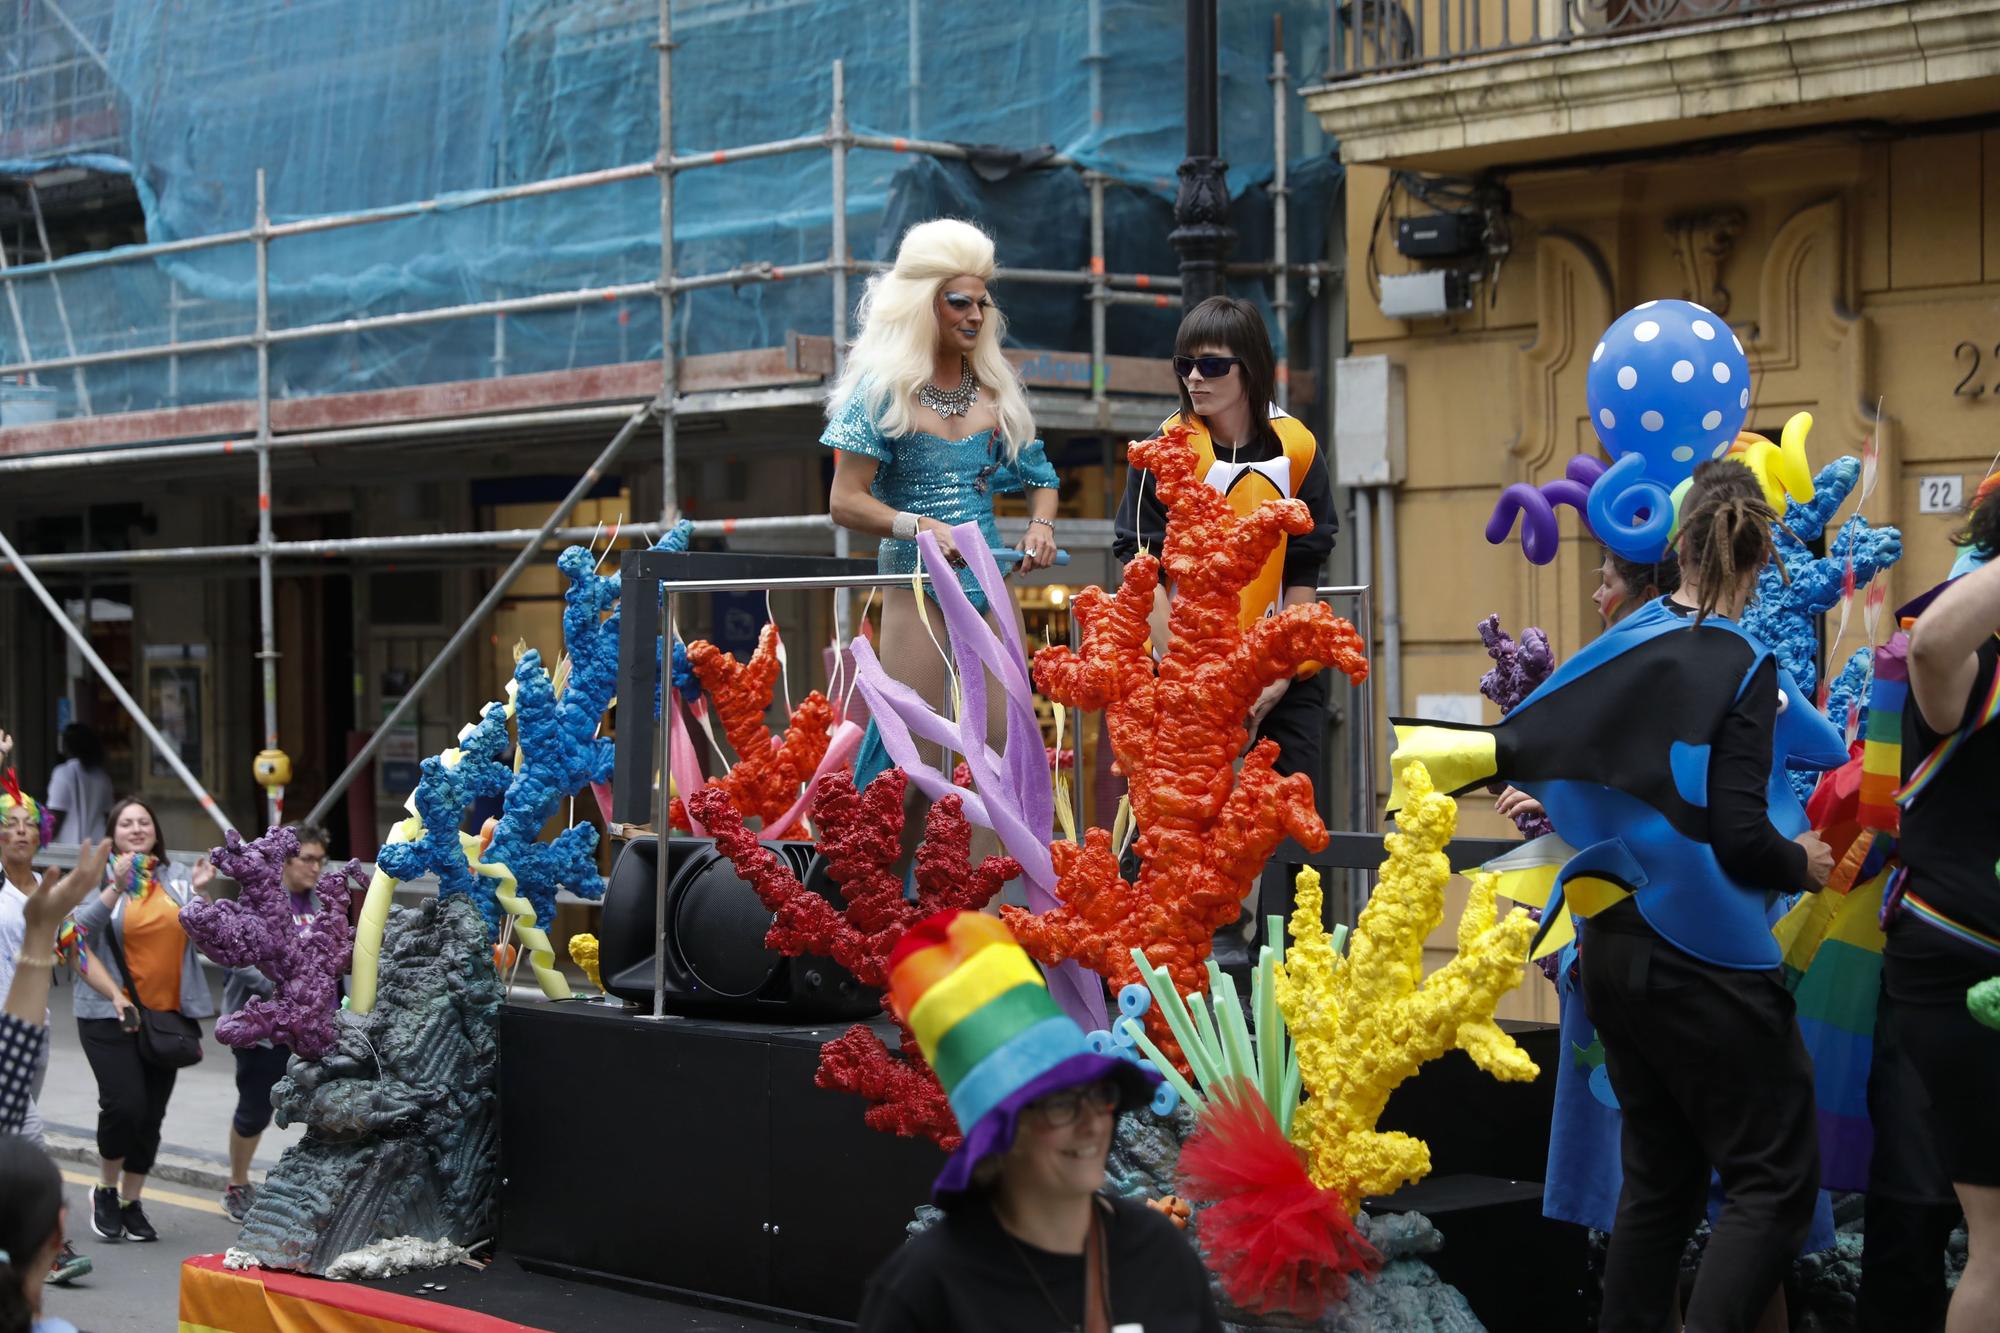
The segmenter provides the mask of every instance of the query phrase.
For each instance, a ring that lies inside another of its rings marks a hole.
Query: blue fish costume
[[[1732,969],[1776,968],[1781,954],[1771,932],[1767,894],[1728,876],[1709,841],[1706,805],[1709,739],[1771,651],[1727,618],[1712,615],[1693,627],[1661,598],[1634,613],[1570,658],[1498,724],[1476,726],[1397,718],[1390,813],[1402,807],[1401,768],[1413,759],[1424,762],[1438,790],[1458,794],[1500,779],[1540,800],[1569,855],[1552,869],[1538,957],[1567,941],[1557,930],[1563,907],[1583,920],[1630,896],[1652,930],[1698,960]],[[1782,671],[1778,677],[1783,696],[1774,748],[1796,767],[1832,767],[1846,758],[1841,738]],[[1789,837],[1806,829],[1804,812],[1775,763],[1771,785],[1774,824]],[[1579,743],[1579,738],[1613,737],[1618,745]],[[1632,699],[1646,698],[1648,707],[1634,712]],[[1515,863],[1536,859],[1526,846]]]
[[[1577,949],[1570,915],[1586,918],[1630,896],[1653,930],[1703,961],[1734,968],[1776,967],[1780,953],[1769,929],[1785,904],[1727,876],[1706,838],[1707,740],[1770,652],[1733,622],[1713,615],[1694,628],[1661,599],[1636,611],[1568,661],[1499,724],[1485,728],[1397,720],[1396,772],[1412,758],[1424,761],[1441,789],[1458,792],[1501,778],[1541,800],[1558,832],[1522,845],[1486,867],[1502,875],[1502,893],[1545,906],[1536,956],[1559,951],[1561,1046],[1544,1207],[1546,1215],[1602,1230],[1611,1229],[1620,1192],[1620,1114],[1599,1041],[1576,982]],[[1769,798],[1771,823],[1788,838],[1810,827],[1785,770],[1834,768],[1847,757],[1843,738],[1780,667]],[[1829,1200],[1821,1193],[1803,1253],[1832,1244]],[[1618,736],[1618,745],[1579,745],[1583,736]],[[1649,700],[1641,716],[1632,716],[1633,697]]]

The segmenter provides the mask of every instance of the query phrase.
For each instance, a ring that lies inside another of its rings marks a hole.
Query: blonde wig
[[[901,241],[893,268],[870,277],[858,309],[860,333],[828,398],[830,416],[860,394],[870,419],[885,437],[896,438],[913,430],[912,407],[918,391],[932,377],[939,337],[934,302],[941,288],[954,277],[968,274],[989,282],[995,269],[994,241],[975,225],[954,219],[936,219],[912,226]],[[1006,459],[1010,464],[1035,437],[1031,412],[1019,378],[1001,353],[1006,321],[996,306],[987,312],[969,357],[974,375],[993,400]]]

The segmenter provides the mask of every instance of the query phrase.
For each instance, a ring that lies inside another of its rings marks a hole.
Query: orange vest
[[[1197,472],[1207,484],[1224,494],[1235,514],[1246,516],[1267,500],[1295,497],[1317,454],[1316,439],[1305,425],[1274,404],[1269,406],[1269,417],[1283,452],[1264,461],[1235,463],[1218,455],[1209,433],[1198,417],[1192,423],[1190,440],[1197,452]],[[1241,625],[1245,628],[1278,611],[1282,606],[1284,566],[1288,541],[1282,536],[1263,569],[1242,593]],[[1181,413],[1174,414],[1161,428],[1180,422]]]

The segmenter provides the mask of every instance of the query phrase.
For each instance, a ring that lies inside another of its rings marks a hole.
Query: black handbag
[[[139,1016],[140,1021],[136,1036],[141,1059],[158,1068],[176,1070],[194,1065],[203,1059],[202,1032],[197,1021],[177,1011],[160,1011],[149,1009],[139,1003],[124,954],[117,923],[108,923],[105,934],[112,958],[126,983],[127,996]]]

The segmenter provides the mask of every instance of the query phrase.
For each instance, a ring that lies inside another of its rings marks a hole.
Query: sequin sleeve
[[[883,438],[868,413],[863,393],[855,393],[832,415],[820,441],[825,446],[870,457],[886,463],[892,461],[893,455],[888,441]]]
[[[1057,474],[1046,458],[1043,442],[1037,439],[1024,446],[1013,464],[1000,466],[995,475],[993,488],[995,492],[1006,494],[1018,493],[1026,489],[1058,489],[1060,484]]]

